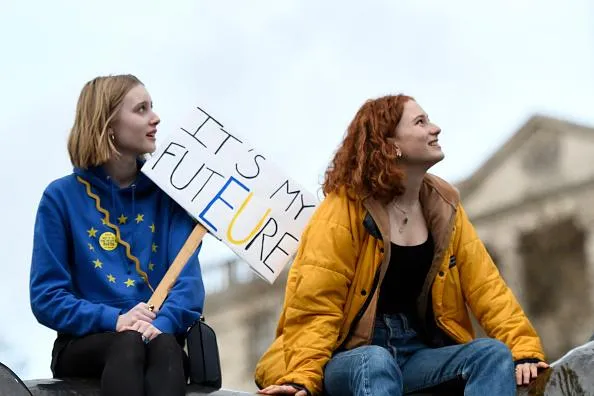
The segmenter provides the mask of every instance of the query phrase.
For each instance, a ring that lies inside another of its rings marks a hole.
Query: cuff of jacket
[[[152,325],[155,327],[163,333],[171,334],[175,333],[173,324],[167,317],[163,316],[156,316],[158,317],[153,320]]]
[[[104,305],[101,313],[100,326],[102,331],[116,331],[117,321],[121,312],[120,309]]]
[[[294,387],[295,388],[299,390],[302,390],[306,392],[307,394],[307,396],[311,396],[311,394],[307,388],[302,385],[293,383],[287,383],[284,385],[289,385]]]
[[[518,364],[533,363],[537,363],[541,362],[541,360],[537,358],[526,358],[522,359],[519,359],[515,361],[514,362],[515,366],[520,365]]]

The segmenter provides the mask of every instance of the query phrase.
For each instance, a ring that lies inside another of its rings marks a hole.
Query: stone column
[[[579,226],[584,230],[584,251],[586,258],[586,274],[588,281],[588,287],[591,306],[594,306],[594,210],[591,199],[591,194],[587,194],[579,201],[581,201],[576,211],[575,218]]]
[[[586,275],[588,280],[589,288],[588,286],[590,300],[593,307],[594,305],[594,224],[591,224],[589,227],[584,229],[585,233],[584,247],[585,251],[586,261]]]
[[[581,312],[581,317],[575,319],[579,324],[579,334],[575,335],[577,343],[582,343],[591,337],[594,332],[594,240],[594,208],[591,199],[594,198],[591,193],[581,197],[580,203],[577,209],[575,217],[577,222],[584,232],[584,252],[586,260],[585,271],[587,290],[589,292],[590,306],[590,312]]]

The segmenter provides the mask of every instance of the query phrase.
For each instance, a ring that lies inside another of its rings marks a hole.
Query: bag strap
[[[204,347],[204,343],[202,327],[204,325],[206,325],[204,316],[201,315],[198,323],[200,334],[200,340],[202,348],[202,355],[201,357],[202,359],[203,375],[205,379],[207,376],[207,371],[206,364],[207,366],[205,355],[206,357],[206,352]]]

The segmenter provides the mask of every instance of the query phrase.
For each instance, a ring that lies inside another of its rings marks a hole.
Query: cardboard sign
[[[301,234],[316,206],[317,200],[297,183],[279,172],[271,161],[240,137],[225,130],[222,124],[203,110],[197,107],[183,125],[167,137],[160,147],[144,165],[142,171],[207,229],[247,262],[255,272],[271,284],[296,252]]]

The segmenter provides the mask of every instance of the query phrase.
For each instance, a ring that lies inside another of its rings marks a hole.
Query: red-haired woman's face
[[[430,122],[428,116],[415,100],[409,100],[404,105],[403,113],[400,121],[396,129],[396,135],[393,140],[402,153],[402,161],[411,164],[415,164],[431,166],[443,159],[444,155],[439,144],[438,139],[441,129],[436,125]]]

